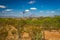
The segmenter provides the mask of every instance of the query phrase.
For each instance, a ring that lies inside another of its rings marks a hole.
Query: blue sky
[[[49,16],[60,15],[60,0],[0,0],[0,16],[11,16],[22,17],[23,16],[23,12],[26,13],[24,15],[27,16],[33,16],[37,17],[42,16]]]

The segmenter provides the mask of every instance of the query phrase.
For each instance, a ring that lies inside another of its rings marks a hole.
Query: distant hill
[[[0,18],[19,18],[21,17],[13,16],[0,16]]]

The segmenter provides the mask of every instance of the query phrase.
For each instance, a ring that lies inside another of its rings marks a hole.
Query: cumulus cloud
[[[46,13],[51,14],[55,13],[55,11],[47,10],[43,10],[45,11],[40,11],[40,13]]]
[[[6,8],[6,6],[2,5],[0,5],[0,8]]]
[[[4,11],[8,11],[6,12],[12,11],[12,9],[7,9]]]
[[[37,10],[37,8],[29,8],[32,10]]]
[[[29,12],[28,8],[26,11],[25,9],[25,12]]]
[[[55,11],[46,11],[46,13],[55,13]]]
[[[12,9],[6,9],[1,12],[3,13],[13,13]]]
[[[32,4],[33,4],[37,1],[30,1],[27,3]]]

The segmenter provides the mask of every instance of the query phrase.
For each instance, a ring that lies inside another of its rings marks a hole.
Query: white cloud
[[[9,13],[7,12],[12,13],[14,12],[12,10],[14,9],[6,9],[1,12],[3,13]]]
[[[13,10],[11,9],[7,9],[4,11],[8,11],[8,12]]]
[[[28,8],[26,11],[25,9],[25,12],[29,12]]]
[[[29,8],[32,10],[36,10],[38,8]]]
[[[55,11],[46,11],[46,13],[55,13]]]
[[[40,13],[46,13],[51,14],[55,13],[55,11],[47,10],[42,11],[41,9]]]
[[[32,4],[36,3],[34,2],[36,1],[30,1],[27,3]]]
[[[0,8],[6,8],[6,6],[2,5],[0,5]]]

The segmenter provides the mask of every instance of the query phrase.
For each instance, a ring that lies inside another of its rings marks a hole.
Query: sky
[[[34,17],[32,16],[36,17],[45,16],[49,16],[60,15],[60,0],[0,0],[0,16],[10,16],[14,17],[12,16],[19,17],[23,17],[23,15],[26,17]]]

